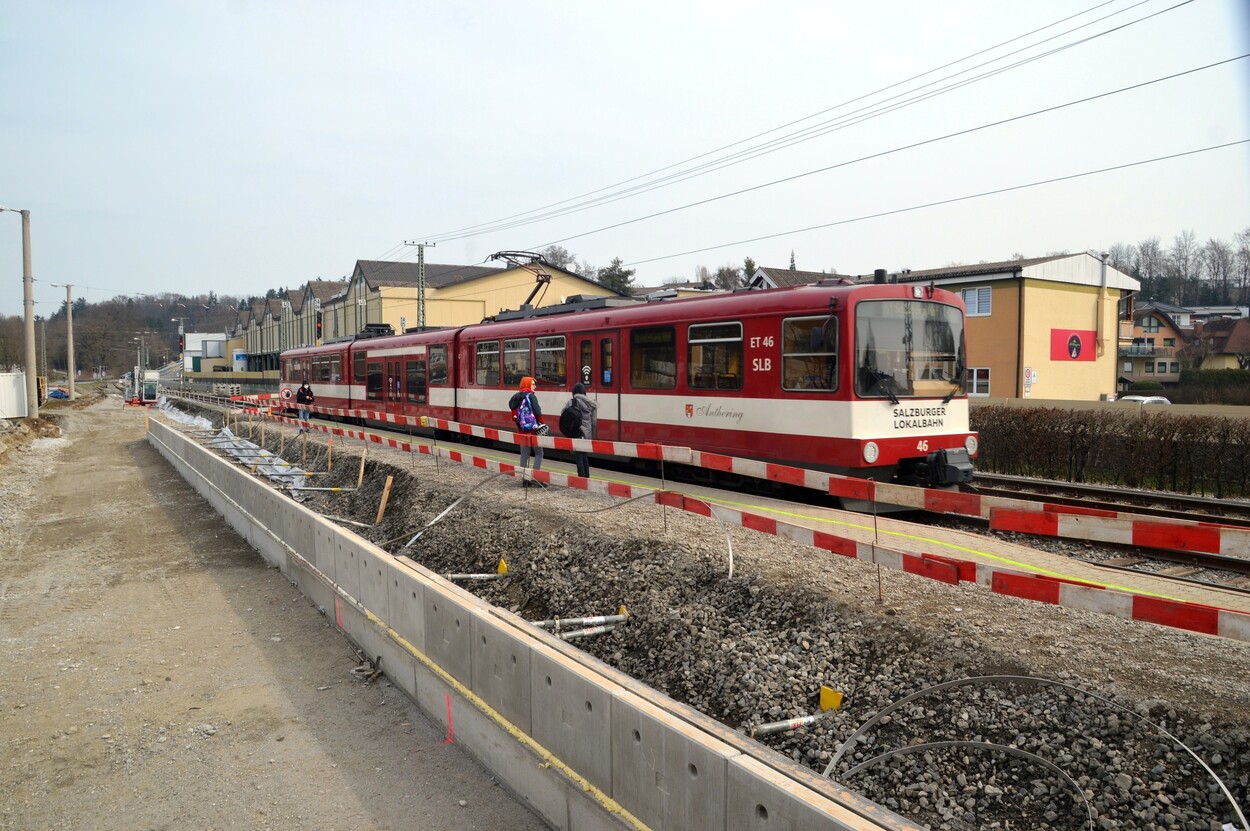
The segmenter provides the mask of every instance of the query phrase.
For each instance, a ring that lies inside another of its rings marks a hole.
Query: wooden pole
[[[307,452],[307,433],[301,433],[302,440],[301,459],[301,467],[306,468]]]
[[[328,441],[327,473],[332,470],[333,442],[333,437],[330,437]]]
[[[367,451],[367,447],[362,450],[360,461],[357,488],[359,489],[362,485]]]
[[[380,524],[383,518],[386,507],[388,502],[393,480],[393,476],[388,475],[385,484],[383,493],[377,515],[375,521],[375,525]]]

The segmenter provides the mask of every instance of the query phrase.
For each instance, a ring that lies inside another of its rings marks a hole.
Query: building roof
[[[418,264],[411,262],[358,260],[352,276],[363,276],[371,287],[415,286],[419,278]],[[489,266],[472,266],[425,263],[425,284],[430,289],[442,288],[486,276],[502,273],[505,269]]]
[[[986,275],[1015,270],[1068,258],[1075,255],[1064,254],[1035,258],[1019,259],[970,265],[955,265],[942,268],[916,271],[906,270],[898,275],[898,282],[911,282],[942,277],[957,277]]]
[[[787,268],[758,267],[757,274],[762,271],[776,287],[787,287],[813,284],[823,279],[843,277],[846,275],[832,274],[825,272],[799,271],[792,271]]]
[[[1136,308],[1144,310],[1156,310],[1164,312],[1170,316],[1192,314],[1192,310],[1187,308],[1160,301],[1150,300],[1146,300],[1136,304]]]
[[[314,298],[324,303],[333,297],[346,291],[349,284],[347,280],[323,280],[319,278],[306,283],[305,289],[312,294]]]
[[[1240,319],[1220,318],[1205,323],[1199,331],[1195,333],[1195,338],[1205,344],[1213,354],[1250,354],[1250,319]]]

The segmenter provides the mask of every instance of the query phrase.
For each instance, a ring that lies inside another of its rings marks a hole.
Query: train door
[[[403,408],[402,383],[402,361],[398,358],[391,358],[386,360],[386,387],[385,392],[386,410],[393,412],[402,412]]]
[[[606,440],[619,440],[621,432],[619,361],[619,333],[615,331],[578,334],[576,341],[576,367],[581,382],[586,388],[587,395],[598,403],[598,438]]]

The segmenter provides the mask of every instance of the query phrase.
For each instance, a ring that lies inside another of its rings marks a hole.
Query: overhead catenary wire
[[[1031,118],[1161,83],[1214,68],[1250,57],[1250,52],[1240,55],[1101,93],[941,135],[788,176],[644,215],[552,241],[543,245],[554,245],[734,197],[891,155]]]
[[[739,152],[651,182],[641,184],[618,193],[525,220],[490,227],[476,233],[497,232],[575,213],[653,191],[769,154],[931,99],[1068,50],[1121,30],[1135,24],[1190,4],[1195,0],[1183,0],[1175,5],[1040,54],[1028,57],[1006,66],[995,68],[973,77],[953,82],[937,89],[916,93],[913,97],[898,101],[905,92],[838,117]],[[1023,49],[917,87],[922,90],[1009,57]],[[1032,48],[1055,38],[1050,38],[1026,48]],[[560,240],[542,245],[559,244]],[[1140,5],[1151,0],[1141,0]]]
[[[483,233],[492,226],[501,226],[505,223],[623,186],[693,162],[802,123],[944,70],[1087,14],[1111,3],[1107,0],[1082,11],[949,62],[816,112],[661,168],[592,191],[499,219],[435,234],[418,235],[433,240],[449,240]],[[995,59],[1000,60],[1028,48],[1045,43],[1142,5],[1150,0],[1142,0],[1117,12],[1105,16]],[[958,75],[971,70],[962,70]]]
[[[1250,143],[1250,138],[1233,141],[1112,166],[1010,186],[889,210],[729,242],[623,263],[622,266],[634,266],[768,240],[899,214],[1052,184],[1200,154]]]

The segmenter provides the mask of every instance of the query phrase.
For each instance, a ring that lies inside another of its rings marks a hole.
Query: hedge
[[[972,429],[980,434],[979,470],[1053,480],[1107,484],[1227,498],[1250,497],[1250,419],[1148,412],[983,406],[971,409]]]

